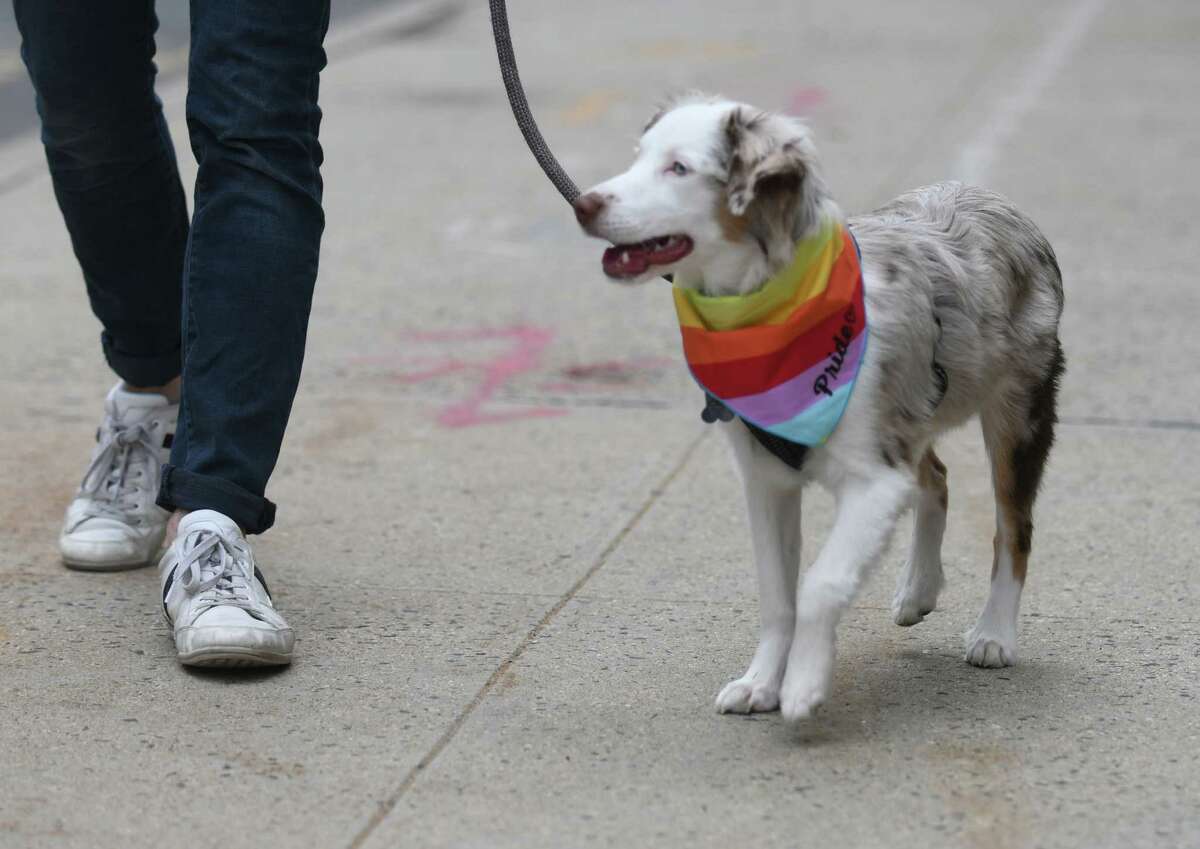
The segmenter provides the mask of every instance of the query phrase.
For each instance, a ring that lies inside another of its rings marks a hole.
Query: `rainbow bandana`
[[[810,446],[824,443],[842,416],[863,359],[868,335],[863,295],[863,283],[856,243],[843,222],[827,219],[819,233],[798,243],[792,264],[750,295],[709,297],[692,290],[674,287],[674,296],[687,364],[700,386],[745,421],[787,441]]]

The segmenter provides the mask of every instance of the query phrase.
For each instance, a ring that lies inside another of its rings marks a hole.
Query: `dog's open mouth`
[[[624,279],[636,277],[646,272],[651,266],[671,264],[688,255],[694,246],[691,238],[685,235],[669,235],[632,244],[615,245],[604,252],[602,263],[605,274],[611,278]]]

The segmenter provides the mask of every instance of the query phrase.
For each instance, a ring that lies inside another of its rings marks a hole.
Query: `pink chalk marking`
[[[628,360],[613,360],[579,364],[565,368],[560,373],[569,380],[544,383],[538,387],[544,391],[570,393],[591,391],[597,388],[610,388],[616,386],[641,386],[649,382],[646,378],[673,363],[672,359],[659,357],[641,357]]]
[[[447,360],[439,364],[435,365],[424,371],[404,374],[391,374],[393,380],[403,383],[420,383],[450,374],[468,368],[469,364],[456,360]]]
[[[477,371],[481,373],[480,381],[467,398],[443,407],[437,417],[438,424],[448,427],[457,428],[535,418],[545,418],[565,415],[568,411],[559,407],[532,406],[498,412],[488,412],[483,409],[508,382],[519,375],[536,370],[540,364],[541,356],[554,337],[553,330],[528,325],[496,329],[482,328],[419,333],[409,337],[416,342],[433,346],[494,341],[510,341],[511,348],[480,361],[469,361],[454,355],[443,358],[421,357],[409,362],[420,366],[418,370],[393,373],[391,379],[404,384],[420,383],[464,371]],[[394,358],[360,358],[361,363],[396,363]]]
[[[789,114],[800,116],[807,115],[827,101],[827,92],[822,87],[816,86],[809,87],[802,87],[794,90],[789,99],[787,110]]]

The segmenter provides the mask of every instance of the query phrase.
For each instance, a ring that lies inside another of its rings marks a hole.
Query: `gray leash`
[[[490,0],[491,21],[502,78],[515,120],[530,150],[546,175],[569,204],[573,204],[582,192],[561,166],[548,147],[533,117],[520,80],[508,23],[505,0]],[[664,274],[664,279],[671,283],[673,276]]]
[[[502,78],[514,117],[530,150],[546,175],[569,204],[580,195],[580,190],[559,164],[546,143],[533,117],[521,84],[511,41],[506,9],[505,0],[490,0],[491,21]]]

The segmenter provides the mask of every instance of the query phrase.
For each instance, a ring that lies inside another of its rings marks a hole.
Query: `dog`
[[[900,514],[915,509],[914,535],[891,608],[897,625],[915,626],[934,610],[944,581],[940,552],[948,505],[947,471],[933,449],[938,436],[978,416],[991,466],[997,517],[989,599],[966,638],[965,661],[979,667],[1007,667],[1017,659],[1017,616],[1032,540],[1032,512],[1056,425],[1056,394],[1065,363],[1057,329],[1063,306],[1062,278],[1054,252],[1036,225],[999,194],[952,181],[909,191],[869,214],[846,219],[824,182],[812,137],[801,121],[716,97],[691,93],[668,102],[645,126],[631,168],[578,196],[573,209],[584,232],[614,244],[604,254],[603,269],[610,279],[634,284],[671,274],[676,290],[708,298],[750,297],[790,263],[797,247],[830,220],[846,226],[856,243],[869,339],[841,418],[823,443],[800,447],[804,460],[793,462],[739,416],[721,422],[744,485],[760,596],[759,644],[744,674],[720,689],[715,706],[720,713],[780,711],[789,722],[807,718],[828,699],[834,669],[836,625],[886,546]],[[799,574],[801,491],[812,480],[833,491],[837,508],[830,536],[801,581]]]

